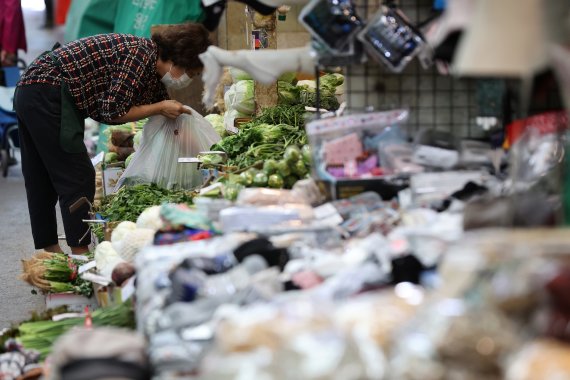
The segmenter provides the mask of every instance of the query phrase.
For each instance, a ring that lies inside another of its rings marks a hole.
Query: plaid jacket
[[[77,107],[87,116],[95,120],[107,123],[126,114],[132,106],[150,104],[168,99],[168,94],[156,71],[156,64],[158,57],[158,48],[152,40],[123,34],[103,34],[75,40],[55,50],[50,54],[44,54],[34,61],[22,76],[18,85],[43,84],[60,85],[62,79],[66,82]]]

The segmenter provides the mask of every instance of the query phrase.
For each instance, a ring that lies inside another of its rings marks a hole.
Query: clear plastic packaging
[[[416,136],[414,143],[415,144],[413,156],[414,163],[431,167],[445,169],[450,169],[456,166],[459,161],[459,153],[456,146],[456,142],[454,136],[448,132],[431,129],[422,129]]]
[[[294,190],[260,188],[248,188],[241,190],[237,200],[237,205],[267,206],[291,204],[296,204],[309,205],[309,203],[301,193],[292,191]]]
[[[309,31],[311,35],[323,44],[334,53],[346,53],[346,48],[354,38],[356,33],[362,28],[363,23],[356,13],[354,4],[349,0],[313,0],[303,8],[299,16],[299,22],[305,26]]]
[[[212,145],[220,140],[220,137],[207,120],[192,109],[192,115],[183,114],[174,120],[161,116],[152,116],[143,129],[143,135],[140,148],[135,153],[129,165],[122,175],[117,184],[116,189],[124,185],[129,185],[141,183],[154,183],[165,188],[178,188],[191,189],[202,184],[202,178],[196,163],[179,163],[178,158],[195,157],[201,152],[209,150]]]
[[[391,111],[359,114],[327,119],[315,120],[306,126],[313,154],[313,173],[316,178],[332,182],[343,179],[369,179],[389,174],[380,166],[379,151],[379,137],[385,133],[386,128],[400,125],[408,119],[408,111],[403,109]]]
[[[425,43],[420,33],[410,23],[402,12],[396,8],[390,8],[386,6],[381,6],[379,12],[370,20],[365,28],[359,33],[358,37],[363,43],[368,54],[380,63],[385,64],[392,72],[401,72],[405,67],[422,49]]]

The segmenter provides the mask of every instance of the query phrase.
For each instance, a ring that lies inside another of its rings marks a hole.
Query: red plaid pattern
[[[84,38],[71,42],[55,50],[51,54],[45,54],[34,61],[23,75],[18,85],[43,84],[60,85],[62,79],[66,82],[77,107],[87,116],[95,120],[107,123],[126,114],[132,106],[150,104],[168,99],[168,95],[156,71],[156,64],[158,57],[158,48],[152,40],[124,34],[103,34]]]

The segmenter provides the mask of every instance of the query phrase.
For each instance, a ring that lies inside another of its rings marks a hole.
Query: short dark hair
[[[187,69],[203,68],[203,65],[198,55],[204,52],[211,44],[208,31],[203,25],[194,23],[183,23],[185,24],[170,25],[152,34],[152,40],[157,44],[159,52],[159,57],[164,61],[171,60],[174,65]]]

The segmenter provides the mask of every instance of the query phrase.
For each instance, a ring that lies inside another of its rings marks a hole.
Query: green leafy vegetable
[[[278,96],[279,104],[294,105],[300,103],[300,88],[289,83],[282,81],[278,81]]]
[[[242,80],[233,84],[226,92],[224,96],[224,101],[228,109],[233,109],[237,111],[251,116],[255,111],[254,88],[254,80]]]
[[[211,124],[218,134],[223,138],[226,134],[224,123],[224,116],[217,114],[211,114],[204,117]]]
[[[217,154],[205,154],[200,156],[200,159],[204,168],[213,167],[211,166],[219,165],[223,163],[223,159],[221,155]]]
[[[26,349],[33,349],[38,351],[43,359],[51,353],[52,346],[58,338],[71,329],[84,324],[85,318],[70,318],[62,320],[54,321],[50,320],[24,323],[19,326],[19,340]],[[95,310],[92,314],[92,322],[94,326],[110,326],[134,329],[135,325],[135,320],[132,303],[130,301],[118,305]]]
[[[171,203],[181,203],[192,204],[193,193],[183,190],[168,190],[160,187],[154,184],[138,184],[133,186],[124,186],[120,188],[118,192],[103,199],[102,203],[98,211],[102,216],[110,221],[130,221],[135,222],[140,214],[148,207],[161,204],[166,202]]]
[[[109,164],[113,163],[118,162],[118,154],[115,152],[110,152],[105,154],[105,164]]]
[[[235,83],[244,80],[252,80],[253,78],[246,72],[242,70],[238,69],[234,67],[230,67],[230,74],[232,78],[233,83]]]
[[[126,158],[125,163],[125,168],[128,167],[128,166],[132,160],[135,154],[136,153],[133,153],[131,154]]]
[[[212,147],[211,150],[220,150],[226,152],[228,156],[228,165],[235,166],[239,169],[244,169],[260,161],[265,161],[269,159],[280,159],[288,145],[304,145],[307,141],[307,137],[303,127],[305,111],[303,106],[296,106],[280,106],[267,108],[258,116],[248,123],[244,124],[239,134],[226,137]]]

